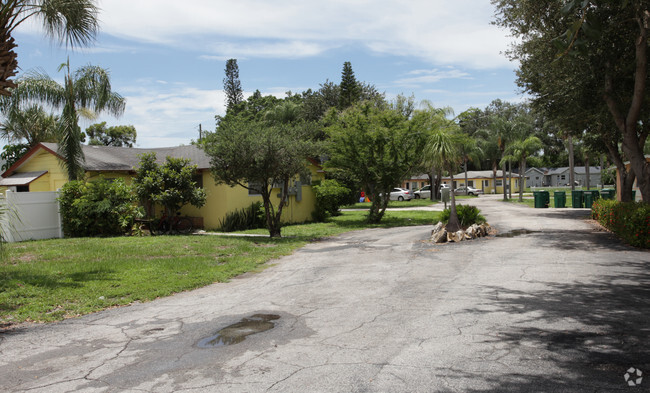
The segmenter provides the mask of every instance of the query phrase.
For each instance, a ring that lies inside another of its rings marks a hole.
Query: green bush
[[[601,198],[594,202],[592,206],[592,217],[605,227],[617,235],[627,243],[634,246],[645,248],[650,248],[650,205],[642,202],[620,202],[612,200],[605,200]]]
[[[64,185],[58,198],[60,205],[64,234],[69,237],[108,236],[122,235],[130,232],[134,227],[135,219],[142,217],[142,210],[138,207],[136,202],[137,198],[130,187],[121,179],[108,180],[101,178],[97,180],[88,182],[82,181],[71,181]]]
[[[248,208],[244,208],[228,213],[223,220],[220,220],[219,226],[220,224],[219,230],[225,232],[229,232],[243,230],[262,228],[266,228],[265,215],[261,202],[256,202],[251,204]]]
[[[460,225],[465,228],[470,226],[474,224],[481,224],[486,222],[486,220],[480,213],[480,211],[477,207],[469,205],[456,205],[457,214],[460,222]],[[448,208],[443,210],[440,219],[444,224],[448,223],[450,215],[450,208]]]
[[[350,190],[342,185],[337,180],[330,179],[319,182],[320,184],[312,186],[315,194],[316,201],[315,206],[315,210],[312,214],[312,216],[315,221],[323,221],[332,216],[338,216],[340,213],[340,206],[344,205],[349,198]]]

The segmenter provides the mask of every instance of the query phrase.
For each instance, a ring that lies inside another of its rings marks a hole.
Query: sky
[[[61,83],[64,75],[57,68],[69,58],[71,70],[90,64],[105,68],[110,72],[113,90],[126,98],[126,110],[120,118],[103,115],[94,120],[82,120],[80,126],[84,129],[95,122],[106,121],[108,125],[134,125],[137,132],[137,148],[180,146],[198,138],[199,129],[214,131],[216,115],[226,114],[223,87],[226,60],[236,58],[245,97],[258,89],[262,94],[284,97],[288,91],[296,93],[309,89],[316,90],[326,81],[340,83],[343,62],[350,61],[357,80],[372,84],[389,99],[401,94],[432,102],[437,107],[451,107],[457,115],[470,107],[485,108],[493,99],[515,102],[523,100],[515,83],[515,65],[503,55],[513,40],[506,31],[492,25],[494,9],[489,0],[411,0],[407,1],[363,0],[227,0],[99,0],[101,32],[91,47],[71,50],[44,36],[38,23],[24,23],[14,34],[17,44],[19,75],[38,69]]]

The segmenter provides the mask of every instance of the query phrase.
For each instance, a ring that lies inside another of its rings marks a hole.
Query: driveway
[[[501,236],[457,244],[435,245],[427,242],[431,227],[376,229],[355,232],[306,246],[292,255],[270,263],[270,267],[262,272],[152,302],[115,309],[60,323],[26,328],[0,335],[0,387],[9,392],[421,392],[583,392],[650,391],[650,253],[623,245],[588,222],[586,209],[532,209],[498,201],[498,197],[484,196],[469,202],[479,206]],[[219,332],[227,338],[225,327],[242,322],[243,318],[270,329],[247,337],[237,344],[219,346],[213,337]],[[629,388],[623,374],[634,367],[632,381],[637,382],[636,368],[645,373],[637,389]]]

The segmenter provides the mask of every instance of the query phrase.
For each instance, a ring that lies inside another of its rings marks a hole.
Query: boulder
[[[465,233],[462,229],[456,232],[448,232],[447,235],[447,240],[451,242],[460,242],[464,240],[465,240]]]
[[[433,228],[432,231],[432,235],[438,232],[442,229],[444,229],[444,224],[442,222],[438,222]]]
[[[431,240],[435,243],[442,243],[446,242],[448,237],[447,235],[447,231],[443,228],[442,228],[436,232],[432,233]]]
[[[489,235],[491,228],[489,224],[485,223],[484,223],[480,225],[481,229],[482,233],[483,231],[483,236],[485,236]]]
[[[465,235],[466,239],[470,239],[469,240],[477,238],[479,235],[476,228],[474,226],[469,226],[465,232]]]

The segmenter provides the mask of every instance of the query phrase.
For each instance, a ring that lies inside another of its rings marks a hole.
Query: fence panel
[[[59,205],[57,200],[58,192],[21,192],[21,193],[6,191],[3,201],[3,206],[4,210],[1,221],[3,233],[6,241],[11,242],[30,240],[58,238],[62,238],[63,234],[59,209]]]

